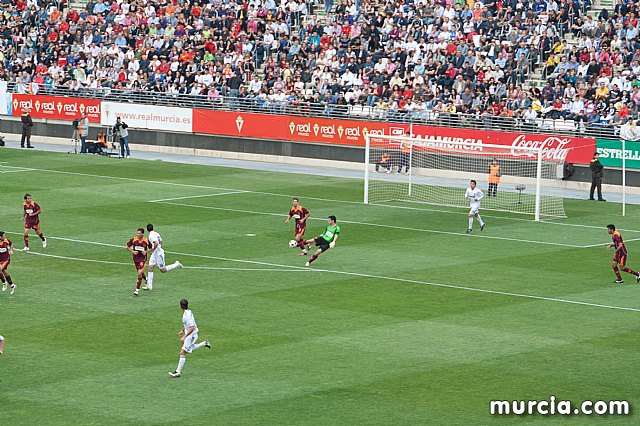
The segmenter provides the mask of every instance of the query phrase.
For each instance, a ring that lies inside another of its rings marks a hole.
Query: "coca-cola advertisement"
[[[20,116],[24,107],[29,108],[32,118],[43,118],[72,121],[80,117],[85,111],[90,122],[100,123],[100,110],[102,101],[95,99],[47,96],[45,95],[35,95],[13,94],[11,103],[13,116]]]

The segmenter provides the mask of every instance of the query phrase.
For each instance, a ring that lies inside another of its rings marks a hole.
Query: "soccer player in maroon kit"
[[[14,294],[16,286],[13,282],[11,277],[7,269],[10,263],[10,259],[13,254],[13,250],[11,241],[6,237],[3,231],[0,231],[0,280],[2,283],[2,290],[3,292],[7,290],[7,285],[10,285],[11,290],[9,294]]]
[[[294,240],[298,242],[297,246],[303,251],[298,255],[302,256],[306,255],[311,246],[310,243],[306,248],[305,246],[303,237],[305,233],[307,224],[306,220],[310,217],[310,212],[304,207],[299,204],[299,199],[294,197],[292,206],[284,224],[288,224],[291,218],[295,218],[295,223]]]
[[[640,273],[637,272],[631,269],[626,266],[626,261],[628,253],[620,233],[616,229],[614,224],[607,225],[608,232],[612,237],[613,243],[608,246],[608,248],[615,247],[612,263],[612,267],[617,277],[615,283],[624,283],[618,268],[619,264],[621,270],[635,276],[637,282],[640,282]]]
[[[144,270],[147,260],[147,255],[152,247],[151,243],[144,235],[144,228],[138,228],[137,231],[136,236],[130,239],[126,246],[126,247],[133,255],[134,264],[137,271],[137,279],[136,288],[134,292],[134,296],[138,296],[142,280],[147,280]]]
[[[25,246],[23,251],[29,251],[29,229],[33,229],[42,241],[43,248],[47,248],[47,241],[40,229],[40,224],[39,215],[42,211],[41,207],[34,201],[32,199],[30,194],[25,194],[24,198],[23,207],[24,211],[21,220],[25,222],[24,231],[24,240]]]

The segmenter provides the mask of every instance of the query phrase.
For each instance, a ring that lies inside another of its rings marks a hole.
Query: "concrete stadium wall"
[[[298,143],[286,141],[249,139],[221,136],[164,132],[130,129],[130,143],[133,150],[182,154],[254,161],[260,161],[362,170],[364,159],[364,149],[360,147],[306,143]],[[65,143],[71,140],[73,131],[69,122],[50,120],[34,120],[33,137],[34,142]],[[587,191],[590,185],[591,175],[588,166],[577,165],[574,175],[566,181],[558,181],[558,188],[574,189]],[[622,181],[621,169],[605,168],[605,191],[619,192]],[[20,118],[3,116],[0,125],[0,133],[18,135],[22,132]],[[627,170],[627,185],[630,193],[640,193],[640,170]],[[97,133],[105,128],[96,124],[91,124],[89,134],[89,140],[95,140]]]

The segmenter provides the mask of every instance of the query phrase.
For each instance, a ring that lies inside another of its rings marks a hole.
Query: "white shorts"
[[[479,204],[474,204],[473,206],[472,204],[469,213],[469,214],[474,215],[478,213],[479,211]]]
[[[193,349],[193,347],[196,343],[198,338],[198,333],[194,332],[187,337],[184,342],[182,348],[186,353],[191,353]]]
[[[149,262],[149,266],[153,266],[157,265],[158,267],[163,268],[165,267],[165,259],[164,252],[160,252],[154,251],[151,256]]]

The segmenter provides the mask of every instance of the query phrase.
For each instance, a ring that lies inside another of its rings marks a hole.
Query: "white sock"
[[[168,265],[166,266],[166,270],[167,272],[172,270],[178,267],[178,263],[177,261],[170,265]]]
[[[469,224],[468,229],[472,229],[473,223],[473,217],[469,217]]]
[[[484,224],[484,223],[480,215],[478,215],[477,218],[478,221],[481,226],[485,225]]]
[[[179,361],[178,365],[176,369],[176,372],[180,374],[183,368],[186,361],[186,356],[182,355],[181,355],[179,359]]]
[[[205,344],[204,340],[203,342],[196,344],[193,346],[192,350],[196,350],[201,348],[206,345]]]
[[[148,272],[148,276],[147,283],[148,287],[152,287],[153,283],[154,272]]]

